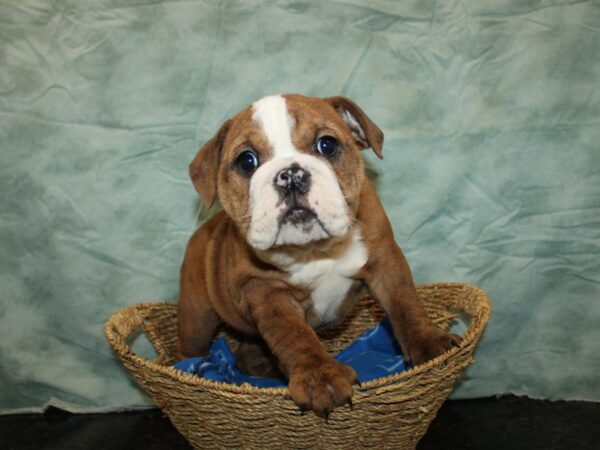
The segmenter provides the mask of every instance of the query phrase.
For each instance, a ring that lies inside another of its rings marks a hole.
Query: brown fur
[[[290,283],[287,274],[271,264],[270,251],[255,252],[244,239],[249,227],[248,202],[248,179],[237,175],[232,164],[238,154],[250,144],[263,159],[268,159],[270,152],[267,139],[260,127],[252,120],[252,110],[248,108],[226,122],[215,136],[200,151],[190,166],[190,175],[199,194],[209,204],[218,196],[224,208],[195,232],[188,245],[181,271],[179,311],[179,356],[183,358],[206,353],[217,327],[222,321],[243,333],[260,337],[278,362],[279,368],[288,379],[291,396],[301,408],[311,409],[325,418],[334,407],[350,401],[356,376],[352,369],[337,362],[327,355],[313,328],[318,322],[312,312],[310,290]],[[300,151],[312,153],[315,139],[324,134],[336,136],[343,147],[338,159],[332,165],[352,216],[355,220],[368,251],[368,262],[353,276],[355,283],[337,312],[340,317],[348,313],[359,295],[366,291],[375,298],[390,317],[395,335],[407,359],[417,365],[442,353],[458,342],[458,337],[439,331],[429,319],[418,297],[407,262],[395,241],[390,223],[372,186],[365,176],[360,149],[371,147],[381,157],[383,134],[357,105],[343,97],[320,99],[287,94],[288,111],[295,121],[293,143]],[[277,248],[298,259],[310,259],[323,254],[334,257],[348,242],[338,238],[299,247]],[[255,347],[239,360],[246,369],[266,373],[273,369],[263,365],[264,353]],[[349,110],[358,121],[365,133],[366,141],[355,136],[339,115],[343,109]]]

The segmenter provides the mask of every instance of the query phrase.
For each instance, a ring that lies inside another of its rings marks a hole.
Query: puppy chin
[[[296,225],[285,221],[279,228],[273,247],[277,247],[287,245],[302,246],[313,242],[322,240],[330,237],[329,233],[325,230],[315,217],[307,222],[299,225]]]
[[[345,235],[349,232],[351,225],[350,219],[345,215],[340,215],[331,223],[325,224],[318,219],[318,217],[314,217],[301,223],[295,223],[292,221],[283,221],[277,229],[270,232],[264,229],[262,234],[259,229],[253,229],[247,236],[247,240],[251,247],[257,250],[264,251],[285,246],[304,246],[323,241],[328,239],[341,237]]]

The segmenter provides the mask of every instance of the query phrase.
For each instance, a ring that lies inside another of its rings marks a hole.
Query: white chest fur
[[[304,286],[312,290],[312,307],[322,323],[327,323],[336,320],[336,313],[347,294],[354,281],[351,277],[361,269],[367,261],[368,255],[366,247],[362,241],[359,230],[355,230],[348,246],[334,258],[325,258],[299,262],[294,261],[286,256],[280,255],[277,262],[290,274],[290,281],[295,284]]]

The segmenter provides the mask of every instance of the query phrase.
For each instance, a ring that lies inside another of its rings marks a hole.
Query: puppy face
[[[314,242],[345,235],[355,219],[360,191],[364,177],[364,168],[359,149],[371,147],[381,157],[383,134],[356,104],[343,97],[320,99],[291,94],[266,97],[258,101],[226,122],[215,136],[200,151],[190,166],[190,174],[196,188],[203,200],[210,205],[217,195],[224,209],[232,218],[251,246],[258,250],[267,250],[284,246],[303,246]]]

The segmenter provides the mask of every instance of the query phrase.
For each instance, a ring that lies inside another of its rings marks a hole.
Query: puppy
[[[245,345],[238,359],[243,370],[264,375],[280,369],[288,380],[290,395],[299,407],[325,417],[336,407],[351,402],[356,375],[353,369],[332,359],[323,348],[313,329],[336,322],[350,312],[357,299],[367,293],[376,299],[390,318],[395,336],[407,360],[420,364],[458,345],[460,337],[440,331],[430,320],[419,299],[407,262],[395,241],[390,223],[372,186],[366,177],[360,150],[370,148],[382,159],[383,133],[355,103],[344,97],[314,98],[290,93],[262,98],[224,123],[214,137],[201,148],[190,165],[189,172],[197,192],[207,206],[219,199],[223,209],[200,227],[190,239],[181,269],[178,315],[178,356],[182,358],[206,354],[218,326],[223,322],[256,340]],[[268,357],[276,361],[277,367],[270,367]]]

